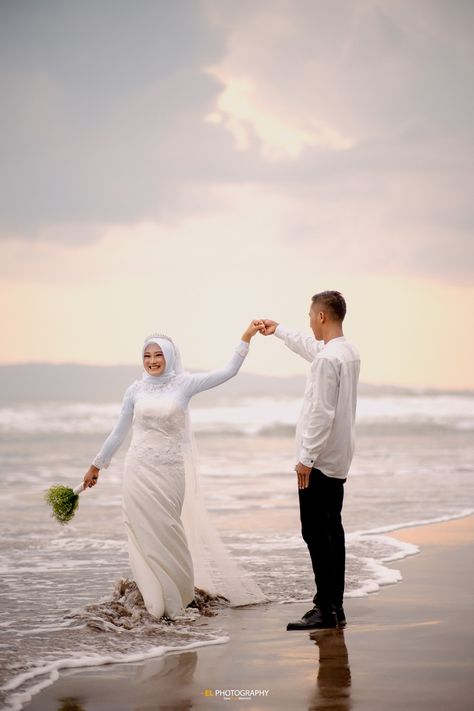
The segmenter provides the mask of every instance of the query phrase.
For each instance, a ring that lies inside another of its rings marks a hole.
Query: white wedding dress
[[[124,460],[122,513],[127,533],[130,568],[148,611],[158,619],[165,615],[173,620],[183,614],[185,608],[194,598],[194,585],[212,594],[223,594],[233,606],[264,602],[268,600],[254,580],[236,564],[227,551],[211,521],[203,502],[196,472],[192,438],[190,434],[188,403],[193,395],[223,383],[238,372],[248,352],[248,344],[241,340],[227,366],[219,370],[194,374],[182,372],[163,382],[159,379],[137,380],[126,390],[119,419],[92,463],[100,469],[107,467],[132,425],[132,440]]]

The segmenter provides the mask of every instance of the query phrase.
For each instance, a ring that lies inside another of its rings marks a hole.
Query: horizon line
[[[84,363],[72,361],[63,361],[59,362],[47,361],[25,361],[21,362],[12,362],[0,363],[0,368],[28,366],[48,366],[53,367],[78,366],[88,368],[115,368],[132,367],[141,368],[141,366],[133,363],[118,363],[109,365],[97,363]],[[474,396],[474,389],[468,386],[458,388],[427,385],[414,385],[383,383],[376,383],[365,381],[360,381],[359,385],[377,388],[386,388],[403,389],[413,391],[425,391],[458,394],[469,394]],[[239,373],[242,376],[251,376],[268,379],[273,378],[282,379],[297,378],[305,378],[307,375],[300,373],[294,373],[287,375],[271,375],[252,372]],[[188,368],[189,372],[197,371],[201,373],[202,369],[198,369]]]

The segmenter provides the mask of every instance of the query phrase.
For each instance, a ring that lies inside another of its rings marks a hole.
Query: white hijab
[[[142,380],[146,382],[159,383],[168,382],[178,374],[178,372],[182,372],[182,367],[180,353],[173,341],[167,336],[163,334],[153,334],[146,338],[142,350],[142,361],[147,346],[151,343],[158,345],[162,350],[165,360],[165,368],[162,373],[155,375],[149,373],[143,368]]]

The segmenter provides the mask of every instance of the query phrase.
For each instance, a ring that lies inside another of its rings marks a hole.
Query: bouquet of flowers
[[[63,525],[69,522],[73,517],[78,507],[79,499],[79,494],[85,490],[84,483],[82,483],[73,489],[69,487],[59,484],[52,485],[45,493],[45,499],[52,509],[51,514],[59,523]]]

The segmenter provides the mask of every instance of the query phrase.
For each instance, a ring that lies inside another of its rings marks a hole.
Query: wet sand
[[[142,711],[229,708],[230,703],[249,710],[276,709],[296,711],[300,709],[382,711],[407,709],[411,711],[464,711],[472,708],[474,650],[473,627],[474,614],[473,589],[474,516],[464,519],[402,530],[389,534],[420,546],[420,553],[389,565],[402,571],[403,580],[366,597],[345,599],[345,607],[348,624],[345,629],[306,632],[286,631],[286,622],[301,616],[311,605],[296,603],[224,610],[217,617],[198,621],[201,626],[230,636],[230,642],[186,652],[176,653],[134,664],[117,664],[62,672],[55,683],[41,692],[24,708],[33,711]],[[253,696],[230,696],[233,690],[253,692]]]

